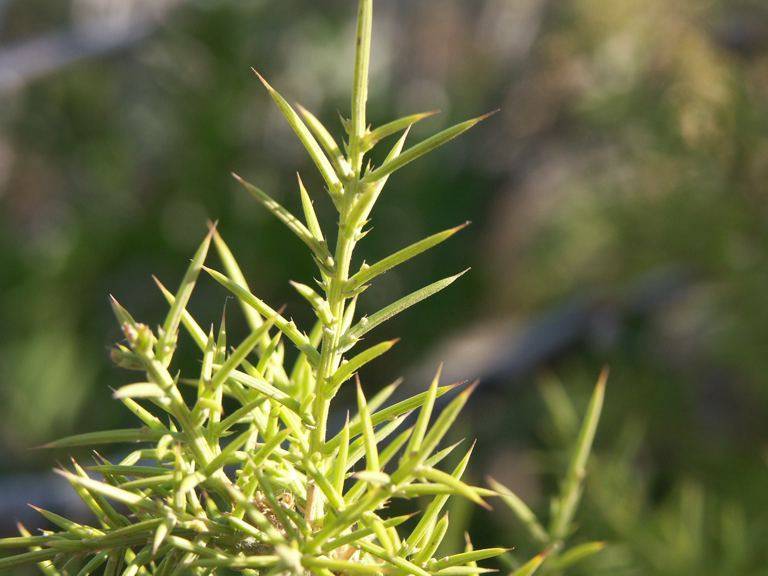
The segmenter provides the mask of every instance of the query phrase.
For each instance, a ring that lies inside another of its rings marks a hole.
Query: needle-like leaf
[[[609,372],[607,368],[601,372],[594,390],[575,445],[567,472],[562,484],[560,495],[555,504],[550,530],[551,537],[557,541],[563,539],[568,533],[580,499],[583,488],[583,480],[586,474],[586,466],[592,446],[599,421],[604,399],[606,384]]]
[[[542,552],[530,560],[525,564],[510,574],[510,576],[531,576],[537,572],[546,559],[548,554],[547,552]]]
[[[76,493],[91,511],[99,520],[104,528],[115,528],[124,526],[128,523],[128,519],[124,516],[116,511],[112,505],[103,497],[99,494],[93,492],[82,486],[75,484],[71,484]],[[71,463],[73,467],[74,473],[82,477],[87,477],[85,470],[72,458]]]
[[[356,384],[358,408],[361,418],[362,430],[364,441],[366,460],[366,471],[378,472],[380,468],[376,438],[371,419],[359,379]]]
[[[42,446],[44,448],[55,449],[118,443],[149,442],[158,440],[165,432],[147,428],[139,428],[137,429],[119,429],[85,433],[66,437],[46,444]]]
[[[502,548],[489,548],[470,551],[449,556],[440,559],[433,564],[433,568],[439,570],[449,567],[462,565],[467,563],[480,561],[498,556],[508,551],[510,549]]]
[[[113,398],[117,399],[130,398],[161,398],[165,396],[165,392],[160,387],[153,383],[147,382],[143,382],[141,383],[136,383],[123,386],[113,393]]]
[[[415,576],[431,576],[428,572],[415,563],[411,562],[404,558],[388,552],[384,549],[366,540],[362,540],[357,543],[361,548],[373,556],[382,560],[397,569],[403,571],[407,574],[411,574]]]
[[[316,238],[308,228],[296,217],[262,190],[246,181],[234,172],[232,176],[256,199],[291,230],[300,240],[308,246],[320,263],[329,266],[332,264],[332,259],[327,247],[324,242]]]
[[[193,257],[191,262],[186,272],[163,325],[163,329],[160,331],[156,348],[158,359],[167,365],[173,353],[176,343],[178,328],[196,283],[209,249],[213,233],[213,226]]]
[[[150,429],[161,431],[162,433],[166,433],[167,431],[165,427],[160,420],[137,402],[130,398],[121,398],[120,400],[124,406],[125,406]]]
[[[415,409],[420,407],[427,400],[428,392],[423,392],[373,413],[371,417],[374,426],[384,422],[392,420]],[[329,453],[337,447],[341,438],[341,432],[326,443],[325,450]],[[437,395],[438,398],[454,389],[459,384],[452,384],[438,388]],[[350,424],[350,435],[355,436],[361,433],[361,425],[358,421],[357,423]]]
[[[367,133],[364,139],[364,148],[367,150],[375,146],[381,140],[396,133],[404,130],[417,123],[438,113],[438,111],[430,111],[426,112],[412,114],[386,123]]]
[[[347,467],[347,461],[349,453],[349,443],[350,439],[349,422],[349,413],[347,413],[345,423],[340,433],[341,435],[337,454],[333,461],[331,472],[332,482],[336,492],[343,493],[344,487],[344,483]]]
[[[106,552],[100,552],[92,557],[80,570],[77,574],[77,576],[88,576],[93,573],[101,567],[108,560],[109,554]]]
[[[232,370],[229,376],[237,382],[258,391],[266,397],[283,405],[291,410],[298,415],[300,415],[300,406],[299,402],[292,398],[286,393],[262,379],[237,370]]]
[[[350,175],[351,170],[348,161],[344,156],[340,148],[331,134],[315,115],[301,105],[296,103],[296,107],[312,133],[320,144],[330,160],[337,175],[341,175],[345,176]]]
[[[303,182],[299,174],[297,172],[298,185],[299,185],[301,201],[307,227],[315,239],[320,243],[324,243],[325,241],[320,224],[311,199]]]
[[[597,554],[606,548],[606,542],[594,541],[576,545],[551,560],[548,565],[554,571],[564,571],[581,562]]]
[[[332,195],[337,195],[340,191],[342,186],[339,177],[315,138],[300,117],[291,106],[264,78],[259,72],[252,69],[267,90],[309,154],[326,182]]]
[[[237,368],[241,365],[246,358],[272,327],[276,320],[276,316],[268,316],[265,323],[255,330],[250,333],[232,352],[223,364],[215,372],[210,383],[211,388],[216,389],[224,384],[226,380],[232,373]],[[279,310],[276,314],[280,314]]]
[[[371,528],[365,527],[349,533],[349,534],[342,536],[331,541],[324,546],[322,550],[326,554],[345,545],[356,542],[373,533]],[[414,515],[404,515],[388,519],[383,521],[383,526],[387,528],[398,526],[410,519]]]
[[[0,558],[0,570],[6,570],[41,562],[52,559],[59,554],[59,550],[47,548],[48,549],[40,549],[8,557]]]
[[[466,272],[465,271],[433,283],[410,294],[402,298],[371,315],[367,317],[363,317],[358,323],[349,330],[345,336],[345,342],[348,346],[353,344],[368,332],[384,322],[390,319],[403,311],[440,291],[449,286]]]
[[[348,290],[353,291],[358,289],[372,280],[393,268],[409,260],[431,248],[443,242],[465,228],[469,224],[468,222],[458,226],[435,234],[417,242],[369,266],[365,264],[348,282]]]
[[[209,476],[226,464],[229,458],[256,434],[256,430],[249,428],[242,433],[233,440],[210,462],[205,470],[205,474]]]
[[[33,509],[54,525],[75,536],[87,538],[103,535],[102,531],[94,529],[90,527],[79,524],[54,513],[30,504]]]
[[[380,576],[382,572],[381,566],[377,564],[372,564],[343,560],[339,560],[321,557],[303,556],[302,563],[304,567],[311,571],[324,568],[334,572],[366,576]]]
[[[245,288],[239,285],[219,272],[206,267],[202,268],[218,282],[233,293],[237,298],[251,306],[256,310],[264,317],[274,317],[276,326],[280,330],[303,352],[311,359],[316,362],[319,358],[318,353],[311,344],[307,336],[299,331],[293,322],[287,320],[261,300],[252,294]]]
[[[205,348],[207,337],[204,330],[199,325],[188,311],[183,308],[181,319],[182,323],[190,335],[201,350]],[[157,277],[153,276],[153,280],[161,291],[164,297],[169,304],[173,306],[175,301],[175,297],[160,281]]]
[[[444,130],[433,136],[415,145],[398,155],[398,157],[384,163],[378,168],[368,173],[363,179],[363,183],[373,183],[387,176],[420,157],[450,141],[473,127],[477,124],[495,113],[495,111],[479,117],[471,119]]]
[[[214,245],[228,277],[236,284],[245,290],[250,291],[248,284],[237,261],[226,243],[216,229],[214,229],[213,239]],[[245,316],[251,330],[255,330],[260,327],[263,321],[257,310],[242,301],[238,299],[241,308]],[[206,334],[201,330],[203,336]]]
[[[329,396],[333,397],[336,393],[341,385],[345,382],[363,366],[389,351],[400,339],[395,339],[377,344],[356,355],[347,362],[341,365],[332,376],[329,383]]]
[[[327,301],[315,292],[311,287],[301,283],[293,281],[289,282],[297,292],[309,302],[318,317],[324,325],[329,326],[333,324],[334,319],[333,314]]]
[[[78,484],[84,487],[99,493],[109,498],[130,506],[152,510],[155,506],[149,501],[147,501],[143,495],[135,493],[89,478],[77,476],[64,470],[55,470],[56,473],[64,477],[72,483]]]
[[[417,452],[420,448],[428,427],[437,394],[440,376],[442,371],[442,365],[440,365],[431,383],[426,396],[425,401],[420,410],[418,418],[413,433],[409,442],[407,451],[412,454]]]
[[[387,463],[408,438],[410,434],[411,429],[406,429],[399,434],[395,439],[391,441],[381,453],[379,457],[380,467]],[[381,444],[404,423],[408,415],[407,414],[398,418],[379,427],[375,433],[375,437],[377,444]],[[352,469],[356,464],[365,454],[365,445],[364,438],[361,436],[352,443],[350,447],[350,451],[347,461],[347,469]],[[358,486],[354,486],[348,494],[353,500],[359,495],[353,491]]]
[[[411,554],[427,536],[448,500],[449,495],[437,495],[432,500],[427,507],[416,525],[403,545],[402,552],[407,555]],[[470,449],[464,457],[451,472],[452,477],[460,479],[466,469],[472,450]]]
[[[447,513],[437,521],[425,535],[421,549],[414,555],[414,561],[418,563],[423,563],[428,559],[433,556],[443,539],[449,527],[449,516]]]
[[[420,483],[406,486],[399,491],[405,497],[445,495],[459,495],[458,491],[451,487],[443,484],[429,483]],[[476,486],[471,486],[472,490],[480,496],[494,496],[498,495],[494,491],[484,488]]]
[[[454,489],[457,493],[467,498],[473,502],[485,508],[490,510],[491,508],[473,488],[452,475],[434,468],[428,467],[423,467],[417,472],[423,477],[433,482],[447,486]]]
[[[417,455],[412,458],[415,462],[423,462],[437,447],[451,427],[478,384],[477,381],[461,393],[445,407],[427,433],[422,442]]]
[[[117,319],[121,326],[126,324],[131,325],[136,325],[136,322],[129,312],[118,302],[114,296],[110,295],[110,304],[115,315]]]
[[[527,530],[532,538],[536,541],[543,544],[548,542],[549,537],[546,531],[541,524],[534,513],[519,497],[506,487],[492,478],[488,478],[489,484],[498,494],[502,500],[510,509]]]

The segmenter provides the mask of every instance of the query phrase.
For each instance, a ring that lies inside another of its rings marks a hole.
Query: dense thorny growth
[[[231,571],[277,574],[401,574],[457,576],[483,573],[477,562],[506,552],[500,548],[466,551],[439,558],[434,556],[449,525],[443,510],[449,497],[457,494],[482,506],[494,491],[469,485],[461,479],[471,453],[470,447],[452,470],[442,471],[440,464],[456,446],[439,447],[474,387],[464,388],[434,417],[435,401],[455,387],[439,385],[439,372],[425,392],[385,407],[394,385],[367,399],[357,380],[357,412],[336,435],[328,436],[327,423],[331,401],[361,367],[388,351],[395,342],[370,343],[362,338],[381,323],[451,284],[458,275],[433,283],[368,316],[356,317],[357,297],[381,274],[450,238],[461,226],[430,236],[371,265],[352,271],[352,255],[365,232],[369,216],[390,174],[476,125],[483,117],[464,122],[406,149],[408,128],[430,114],[416,114],[370,129],[365,118],[373,0],[360,0],[351,117],[343,122],[346,133],[343,151],[326,128],[307,110],[293,107],[259,75],[262,82],[317,166],[339,218],[334,248],[331,252],[301,179],[298,184],[304,220],[297,218],[257,187],[235,176],[250,194],[278,218],[309,248],[318,268],[318,290],[306,284],[291,283],[315,311],[317,322],[308,334],[251,292],[238,264],[214,225],[199,247],[175,295],[156,282],[171,308],[162,326],[155,330],[135,320],[114,298],[111,302],[126,339],[111,353],[117,365],[143,373],[139,381],[120,388],[114,394],[142,423],[141,427],[78,435],[51,444],[57,448],[125,442],[143,444],[117,463],[100,459],[87,471],[73,460],[70,469],[59,469],[97,519],[96,527],[77,523],[45,510],[38,510],[57,530],[0,541],[0,549],[27,548],[28,552],[0,559],[0,570],[35,562],[47,574],[207,574]],[[218,332],[203,330],[186,308],[202,270],[228,290],[238,300],[251,331],[236,347],[228,343],[223,320]],[[178,373],[173,363],[179,332],[183,327],[202,354],[200,373],[193,378]],[[560,517],[541,547],[556,545],[564,538],[578,498],[578,468]],[[418,517],[388,517],[385,507],[390,500],[432,498]],[[401,132],[381,164],[373,166],[365,157],[375,146]],[[223,272],[204,266],[211,242],[219,254]],[[525,516],[531,514],[511,493],[504,492],[504,499]],[[286,367],[284,345],[298,349],[297,361]],[[186,386],[197,390],[192,403],[180,391]],[[522,568],[529,573],[541,564],[542,555]]]

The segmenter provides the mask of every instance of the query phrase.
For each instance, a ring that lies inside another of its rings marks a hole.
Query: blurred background
[[[387,361],[375,363],[362,374],[372,389],[404,375],[403,394],[422,388],[441,359],[450,380],[481,377],[482,384],[458,435],[479,439],[472,479],[492,475],[515,490],[543,514],[600,367],[612,367],[605,408],[575,540],[606,540],[608,549],[572,574],[768,575],[768,202],[768,7],[760,0],[391,0],[376,3],[370,120],[375,124],[408,113],[438,108],[443,112],[412,131],[414,140],[462,119],[500,107],[502,111],[458,141],[393,176],[362,249],[370,261],[431,233],[471,219],[473,225],[449,243],[384,277],[362,304],[368,312],[438,277],[472,266],[472,274],[384,328],[382,335],[404,337]],[[131,416],[109,397],[132,376],[110,365],[107,346],[121,337],[105,297],[112,292],[140,320],[156,324],[166,309],[149,273],[175,286],[212,218],[240,261],[255,291],[273,304],[286,303],[297,321],[307,320],[307,311],[286,281],[311,279],[313,265],[300,244],[234,184],[228,173],[234,169],[292,208],[298,207],[294,172],[299,170],[316,198],[324,225],[335,224],[321,193],[321,180],[249,68],[255,65],[290,101],[299,101],[337,129],[337,110],[348,114],[355,3],[347,0],[0,0],[0,532],[11,534],[17,518],[34,525],[26,501],[65,511],[75,505],[67,487],[46,472],[62,455],[31,448],[70,433],[131,425]],[[522,554],[536,551],[501,504],[492,514],[457,505],[452,517],[453,542],[470,526],[478,545],[513,546]],[[203,321],[220,317],[225,292],[203,279],[192,304]],[[234,333],[244,328],[233,307],[228,317]]]

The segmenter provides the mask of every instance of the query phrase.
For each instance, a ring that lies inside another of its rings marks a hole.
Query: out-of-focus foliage
[[[493,238],[495,269],[503,271],[512,309],[541,308],[571,294],[594,290],[609,300],[623,294],[648,272],[674,271],[687,279],[688,288],[650,316],[616,328],[586,354],[578,354],[556,370],[565,382],[572,383],[592,354],[609,359],[621,388],[609,405],[618,436],[621,419],[637,420],[646,428],[638,459],[609,452],[595,471],[595,515],[625,541],[644,574],[753,574],[766,565],[760,542],[768,529],[765,460],[766,373],[767,265],[766,259],[768,151],[767,14],[764,6],[746,3],[652,2],[574,0],[560,4],[550,30],[540,39],[520,115],[539,122],[521,129],[547,135],[499,211]],[[626,481],[616,481],[620,469]]]
[[[737,501],[734,496],[722,497],[707,491],[699,480],[677,479],[662,487],[646,453],[644,445],[648,432],[639,422],[630,420],[622,425],[613,439],[606,439],[603,451],[593,459],[587,484],[588,504],[584,517],[589,519],[589,531],[608,541],[603,553],[592,558],[584,573],[613,575],[648,574],[675,576],[686,574],[718,575],[723,574],[743,575],[764,574],[768,555],[762,543],[766,534],[765,515],[760,511],[750,511],[745,503]],[[549,378],[542,386],[542,395],[550,413],[550,421],[545,430],[552,455],[558,453],[558,446],[567,446],[574,433],[575,408],[561,384]]]

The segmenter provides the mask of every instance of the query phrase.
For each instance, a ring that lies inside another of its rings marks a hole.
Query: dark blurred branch
[[[181,4],[184,0],[173,0],[165,3],[161,10],[157,9],[150,14],[138,14],[133,16],[130,21],[117,25],[108,18],[17,43],[0,49],[0,93],[18,89],[37,79],[62,70],[81,61],[113,53],[136,45],[154,31],[163,21],[172,8]]]
[[[625,294],[574,296],[551,309],[520,323],[510,319],[484,323],[474,329],[466,330],[442,343],[438,344],[406,378],[408,382],[420,386],[431,378],[431,374],[439,363],[444,362],[443,374],[448,382],[479,378],[484,384],[481,389],[508,388],[537,375],[541,370],[554,364],[579,349],[587,348],[597,350],[610,349],[624,329],[638,319],[645,320],[653,319],[672,302],[694,287],[693,278],[679,269],[661,269],[640,278]]]
[[[52,473],[45,474],[21,474],[4,476],[0,480],[0,535],[13,535],[16,530],[16,522],[20,522],[31,528],[42,526],[43,522],[39,514],[27,505],[32,503],[74,518],[83,518],[86,513],[82,502],[62,478]]]
[[[765,52],[768,47],[768,15],[764,9],[759,10],[735,9],[726,14],[714,27],[713,34],[716,42],[724,48],[744,58],[753,58]]]
[[[82,60],[110,53],[133,45],[147,36],[153,27],[144,21],[127,27],[118,34],[103,34],[96,31],[68,31],[50,34],[44,37],[22,42],[4,49],[0,53],[0,91],[4,92],[17,89],[39,78],[61,70]]]

